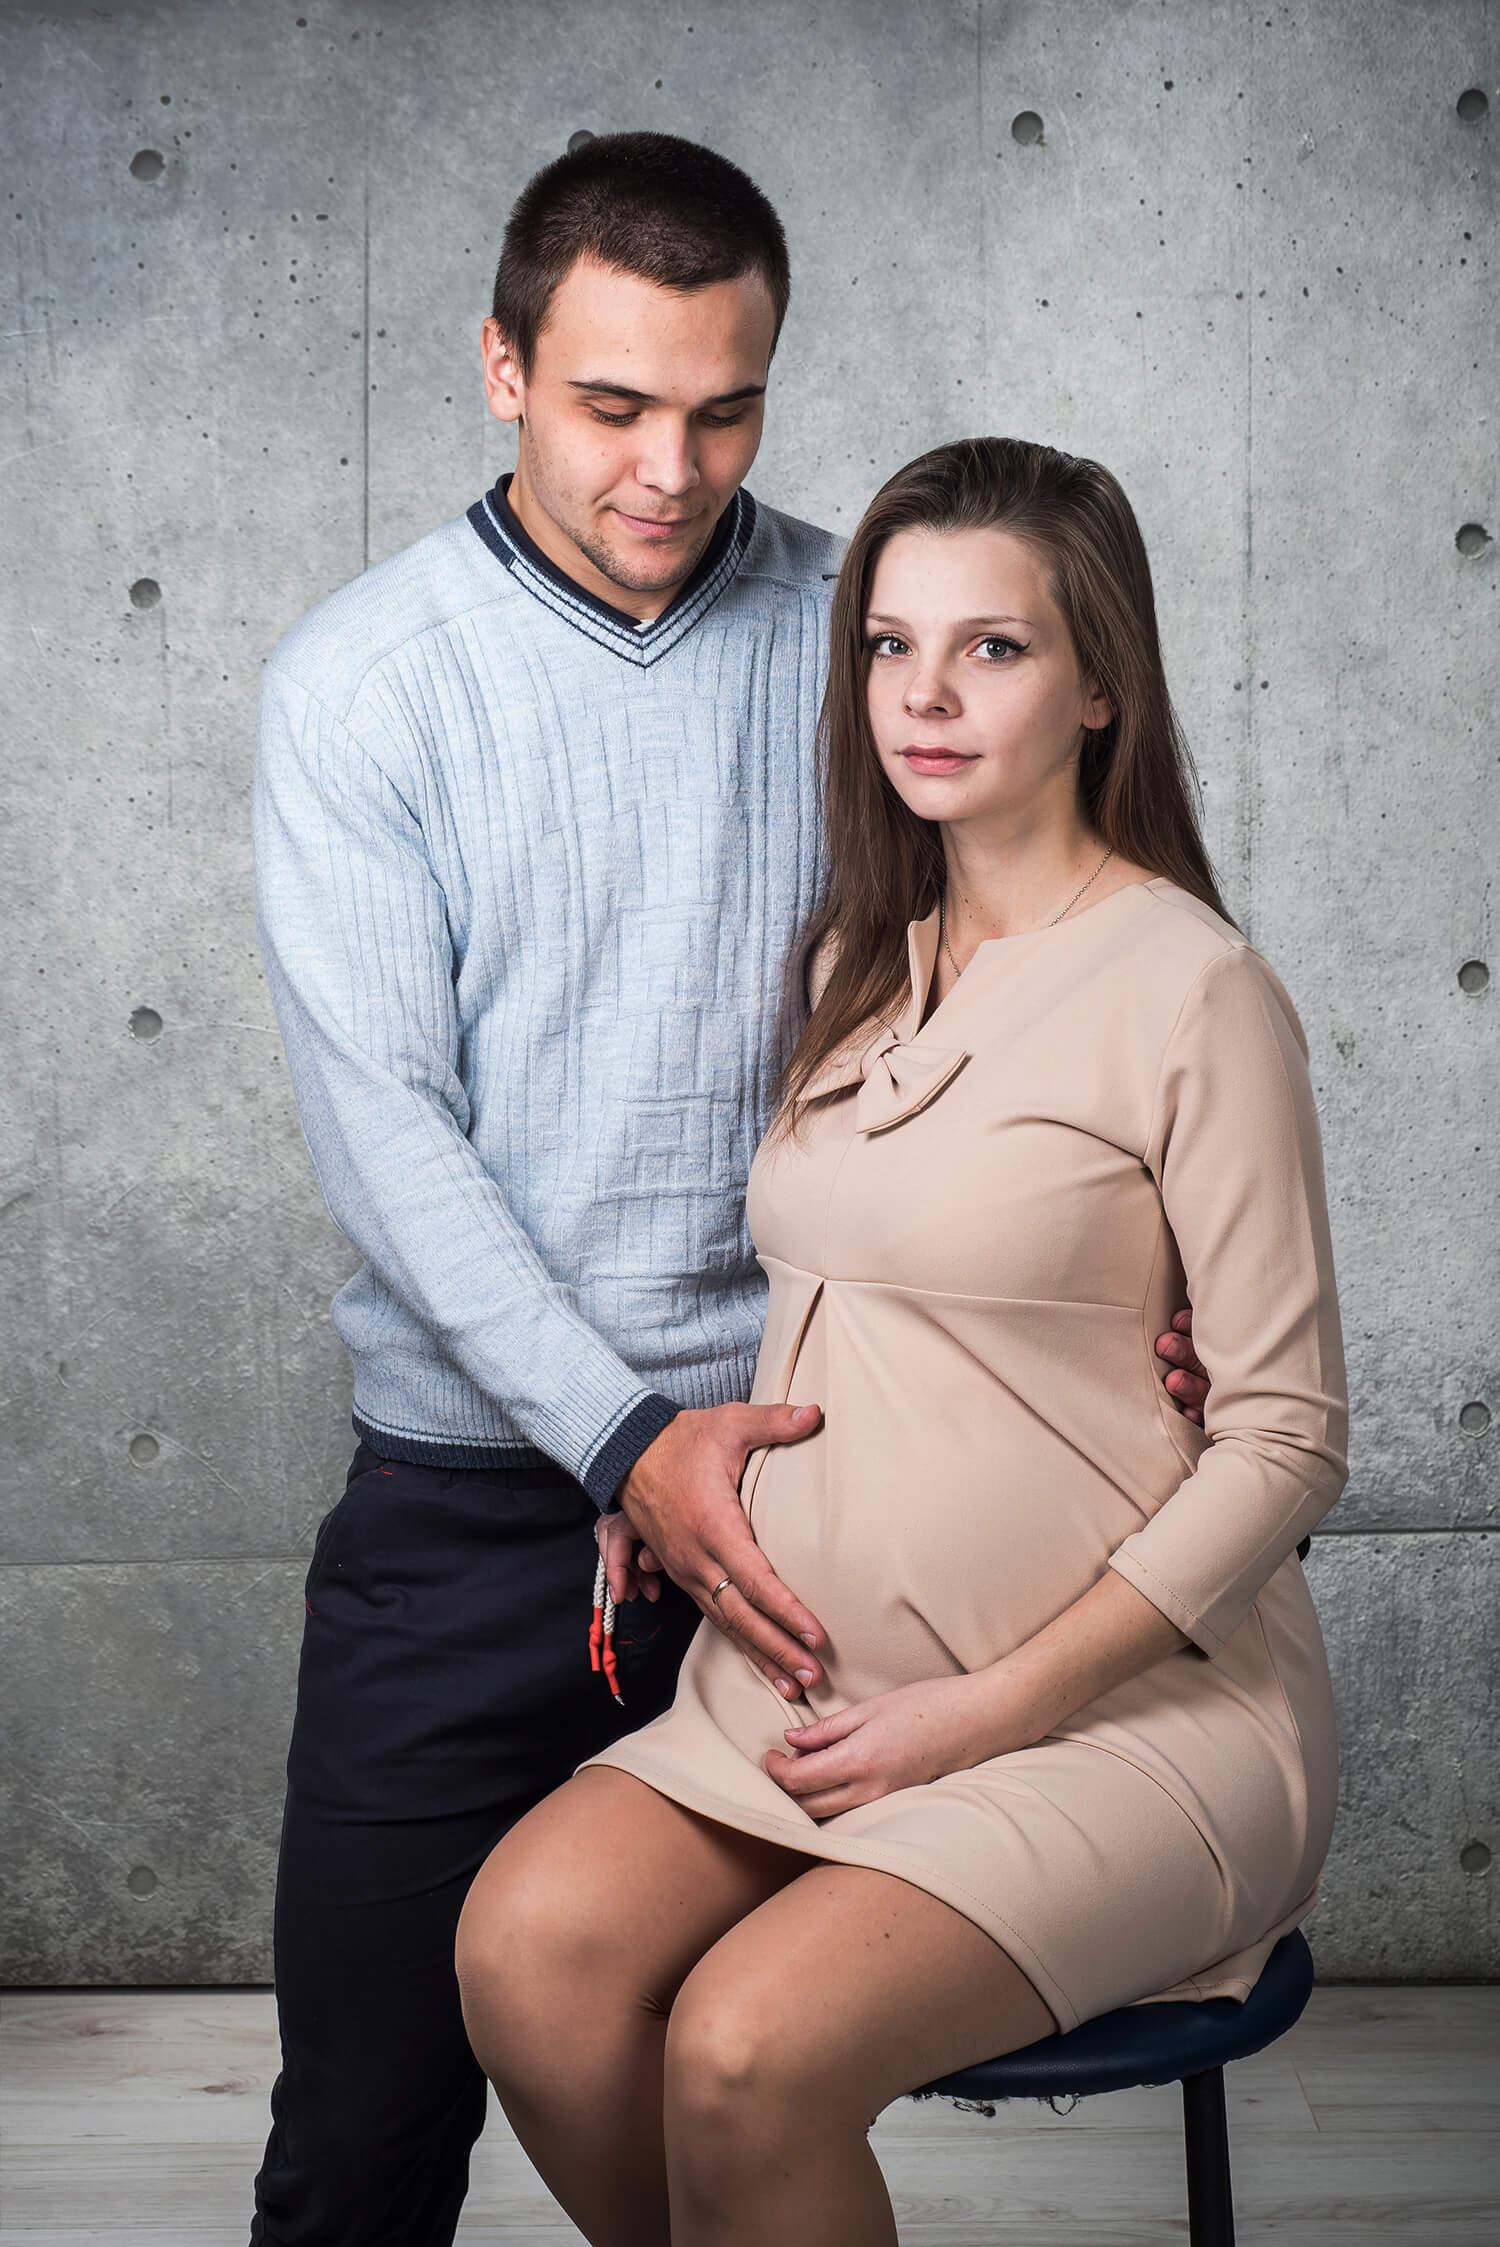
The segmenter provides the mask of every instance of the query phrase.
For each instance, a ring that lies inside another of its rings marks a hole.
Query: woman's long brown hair
[[[849,542],[832,607],[830,670],[819,721],[818,751],[829,882],[810,943],[831,939],[832,972],[779,1085],[782,1127],[794,1130],[808,1086],[825,1061],[873,1019],[888,1016],[907,989],[907,924],[934,911],[944,890],[945,861],[938,823],[921,820],[904,804],[881,768],[868,717],[866,614],[876,560],[891,537],[910,528],[949,532],[998,527],[1025,541],[1042,559],[1083,673],[1110,702],[1112,721],[1085,737],[1078,777],[1081,810],[1092,828],[1118,854],[1168,879],[1227,919],[1196,818],[1196,775],[1169,695],[1162,662],[1149,564],[1134,512],[1116,479],[1098,463],[1017,439],[981,438],[945,444],[904,467],[879,490]]]

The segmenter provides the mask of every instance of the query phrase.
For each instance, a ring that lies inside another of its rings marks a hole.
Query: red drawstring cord
[[[597,1565],[594,1588],[593,1617],[589,1635],[591,1669],[597,1673],[601,1670],[616,1702],[623,1706],[623,1696],[619,1690],[614,1641],[615,1604],[608,1590],[606,1563],[602,1552]]]

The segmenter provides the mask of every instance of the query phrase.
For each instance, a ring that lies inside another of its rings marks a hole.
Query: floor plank
[[[248,2229],[248,2187],[265,2133],[267,2093],[276,2062],[274,2010],[268,1993],[248,1991],[0,1993],[0,2247],[234,2247]],[[1319,1989],[1302,2023],[1275,2048],[1229,2071],[1228,2088],[1241,2247],[1366,2247],[1493,2247],[1500,2190],[1500,1989]],[[1185,2241],[1179,2094],[1170,2088],[1089,2100],[1067,2115],[1029,2102],[999,2107],[991,2119],[940,2101],[898,2103],[873,2132],[907,2247],[1153,2247]],[[497,2111],[476,2153],[460,2247],[577,2247],[578,2236],[547,2197]]]

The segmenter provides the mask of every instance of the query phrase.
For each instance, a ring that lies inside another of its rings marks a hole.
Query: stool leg
[[[1222,2067],[1184,2078],[1182,2085],[1183,2094],[1190,2247],[1234,2247],[1234,2222]]]

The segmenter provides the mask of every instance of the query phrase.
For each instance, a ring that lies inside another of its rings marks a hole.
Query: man
[[[490,410],[519,425],[518,470],[467,513],[326,601],[281,644],[267,669],[255,793],[261,940],[309,1150],[329,1210],[365,1260],[333,1308],[355,1366],[356,1452],[345,1497],[321,1525],[311,1567],[277,1899],[276,1966],[284,2054],[252,2238],[270,2247],[435,2246],[454,2232],[486,2089],[463,2034],[450,1953],[469,1879],[504,1829],[610,1736],[662,1708],[699,1611],[735,1636],[789,1699],[818,1679],[819,1624],[760,1555],[735,1495],[750,1450],[810,1433],[817,1411],[746,1406],[763,1305],[741,1207],[749,1162],[803,1009],[801,947],[819,880],[813,741],[838,547],[826,534],[756,505],[744,488],[790,282],[780,222],[743,172],[692,144],[642,133],[597,139],[537,175],[511,214],[483,345]],[[672,1581],[621,1617],[619,1711],[585,1656],[597,1513],[618,1504]],[[1190,1405],[1202,1396],[1188,1345],[1175,1386]],[[600,1910],[608,1909],[608,1836],[600,1836]]]

